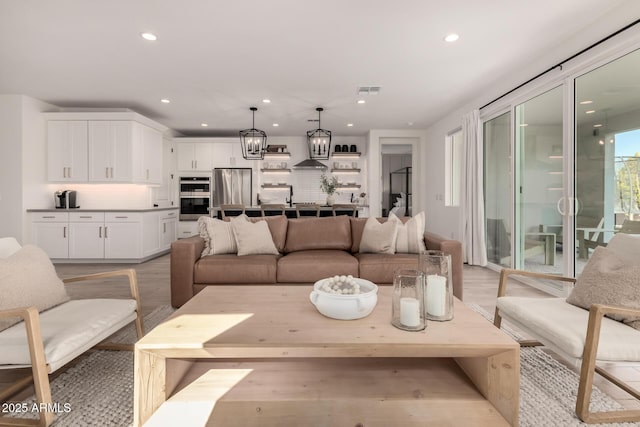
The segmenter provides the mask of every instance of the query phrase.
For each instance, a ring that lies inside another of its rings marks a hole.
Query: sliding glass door
[[[575,142],[575,219],[576,275],[581,272],[586,262],[597,246],[605,246],[615,233],[621,232],[640,235],[640,51],[635,51],[575,79],[575,115],[576,119]]]

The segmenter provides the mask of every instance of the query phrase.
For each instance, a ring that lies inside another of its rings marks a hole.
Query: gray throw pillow
[[[582,273],[577,279],[574,289],[566,300],[569,303],[587,309],[593,304],[601,304],[625,307],[635,309],[640,309],[640,265],[626,262],[612,251],[604,247],[597,247],[589,260]],[[623,322],[636,329],[640,329],[640,317],[630,317],[612,314],[607,317]]]

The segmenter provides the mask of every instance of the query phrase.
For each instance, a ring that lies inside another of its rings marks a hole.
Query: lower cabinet
[[[177,219],[177,209],[168,211],[134,212],[72,212],[32,213],[32,243],[44,249],[51,259],[104,260],[141,261],[167,250],[176,237]]]

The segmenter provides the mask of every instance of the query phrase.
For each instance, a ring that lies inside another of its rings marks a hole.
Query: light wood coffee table
[[[482,426],[517,425],[519,402],[519,344],[456,299],[454,321],[429,323],[423,332],[406,332],[391,326],[391,287],[380,287],[378,304],[371,315],[359,320],[341,321],[323,317],[308,300],[312,286],[208,286],[135,345],[134,425],[282,426],[287,425],[330,426],[449,425]]]

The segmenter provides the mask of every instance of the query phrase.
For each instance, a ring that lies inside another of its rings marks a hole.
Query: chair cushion
[[[389,284],[393,283],[393,276],[395,271],[399,269],[418,269],[418,254],[378,254],[360,253],[355,255],[359,262],[359,277],[373,282],[377,284]]]
[[[35,306],[40,312],[69,300],[63,282],[58,278],[55,269],[48,256],[42,249],[32,245],[26,245],[7,258],[0,259],[0,310],[13,308]],[[0,319],[0,331],[19,322],[19,318]]]
[[[72,300],[40,313],[40,323],[46,361],[51,373],[108,337],[132,321],[136,319],[136,301],[125,299],[87,299],[83,300]],[[31,365],[26,337],[25,323],[21,322],[0,333],[0,365],[10,365],[14,368]]]
[[[293,283],[297,282],[306,283],[313,283],[318,280],[336,275],[352,275],[357,277],[358,273],[358,260],[348,252],[340,250],[308,250],[289,253],[278,260],[277,278],[279,283]]]
[[[525,331],[529,331],[542,342],[553,350],[560,349],[560,354],[568,356],[573,359],[581,359],[586,338],[589,311],[567,303],[563,298],[500,297],[497,301],[497,306],[502,317],[513,322]],[[603,321],[597,355],[597,359],[601,361],[633,362],[640,361],[640,332],[622,323],[605,317]]]
[[[577,280],[575,286],[567,299],[569,303],[588,310],[592,304],[601,304],[619,306],[634,309],[640,309],[640,265],[636,260],[634,265],[626,263],[615,253],[607,247],[597,247]],[[623,322],[636,329],[640,329],[640,316],[626,316],[615,314],[607,314],[607,317]],[[638,257],[638,251],[634,255]]]
[[[287,236],[285,248],[286,253],[298,251],[315,250],[348,250],[352,246],[350,223],[349,217],[342,215],[333,217],[315,217],[291,219],[288,222]]]
[[[232,254],[223,254],[201,258],[195,263],[194,270],[194,284],[233,284],[252,283],[256,284],[269,283],[271,284],[276,283],[276,263],[279,255],[253,255],[239,256]]]

